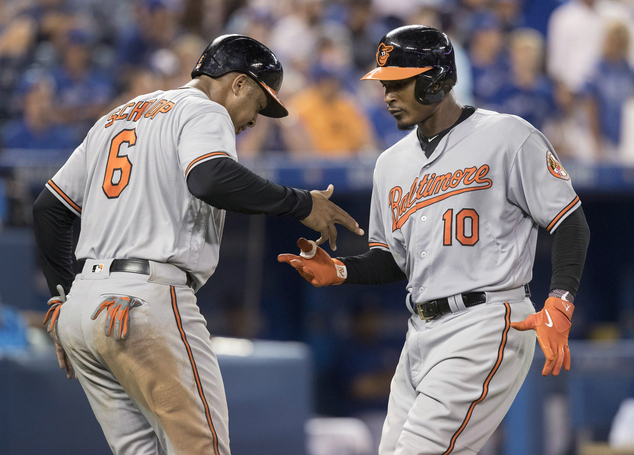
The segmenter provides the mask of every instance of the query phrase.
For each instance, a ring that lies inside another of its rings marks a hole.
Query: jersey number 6
[[[118,198],[122,192],[128,185],[132,168],[132,164],[127,155],[119,155],[120,149],[122,144],[127,143],[129,148],[134,146],[137,139],[135,129],[123,130],[114,137],[111,142],[106,170],[104,180],[102,187],[104,192],[109,199]]]
[[[472,246],[476,244],[479,239],[479,217],[477,212],[473,209],[464,208],[456,216],[456,238],[463,246]],[[448,209],[443,216],[444,229],[443,236],[443,246],[452,246],[453,209]],[[466,236],[467,226],[466,228],[468,218],[470,220],[471,230],[470,235]]]

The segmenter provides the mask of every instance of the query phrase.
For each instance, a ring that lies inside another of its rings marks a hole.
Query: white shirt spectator
[[[550,76],[566,84],[571,91],[578,92],[583,86],[594,69],[600,55],[603,42],[604,24],[606,18],[619,18],[631,21],[629,12],[624,6],[608,0],[572,0],[555,9],[551,15],[548,26],[548,72]]]

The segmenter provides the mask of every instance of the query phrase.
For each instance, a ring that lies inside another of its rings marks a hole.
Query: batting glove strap
[[[130,309],[140,305],[141,303],[138,299],[128,296],[110,296],[105,298],[96,309],[91,317],[92,320],[96,320],[100,313],[106,309],[107,315],[104,328],[104,332],[106,336],[110,336],[114,329],[114,337],[117,341],[126,339],[129,332],[129,315]]]

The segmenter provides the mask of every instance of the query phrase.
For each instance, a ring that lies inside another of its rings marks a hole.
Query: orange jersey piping
[[[228,154],[224,152],[212,152],[199,157],[193,160],[189,165],[186,170],[185,176],[186,174],[187,176],[190,170],[196,163],[200,162],[200,161],[213,156],[223,155],[229,157],[229,154]]]
[[[566,206],[551,222],[546,229],[549,231],[553,228],[562,217],[578,202],[579,202],[579,198],[580,197],[576,196],[571,203]]]
[[[369,245],[370,248],[375,247],[383,247],[389,249],[389,247],[387,244],[383,243],[375,242],[369,243]]]
[[[78,205],[59,188],[52,180],[48,180],[49,187],[57,193],[74,209],[81,214],[82,210],[80,206]]]

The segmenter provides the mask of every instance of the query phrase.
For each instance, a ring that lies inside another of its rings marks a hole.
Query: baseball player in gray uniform
[[[380,455],[477,454],[507,412],[523,382],[533,358],[536,336],[546,356],[543,374],[558,375],[562,367],[570,369],[570,355],[567,340],[590,233],[578,198],[550,143],[539,131],[519,117],[458,105],[451,88],[457,83],[453,48],[445,33],[425,26],[408,26],[394,29],[381,40],[376,53],[378,66],[362,79],[380,80],[385,89],[385,100],[400,129],[415,129],[378,158],[374,174],[369,233],[369,251],[357,257],[334,258],[305,239],[299,239],[300,255],[284,254],[277,259],[290,264],[315,287],[345,283],[376,284],[407,280],[407,307],[412,314],[402,354],[391,384],[390,397],[379,450]],[[553,269],[549,296],[541,312],[535,313],[527,285],[531,279],[539,226],[554,234]]]
[[[308,192],[276,185],[256,175],[237,163],[235,135],[255,124],[258,114],[278,118],[288,114],[278,96],[284,70],[274,54],[258,41],[242,35],[225,35],[214,40],[205,50],[192,73],[193,80],[181,89],[155,92],[139,96],[102,117],[56,175],[46,185],[34,206],[35,232],[52,298],[45,323],[55,340],[60,368],[66,368],[69,379],[75,371],[114,454],[229,454],[228,414],[222,379],[206,327],[194,294],[214,272],[217,262],[226,210],[295,217],[322,234],[318,244],[327,241],[335,248],[337,222],[359,234],[364,233],[349,215],[328,200],[333,190]],[[75,277],[72,271],[72,222],[81,216],[81,231],[76,251],[77,258],[85,261],[82,272]]]

